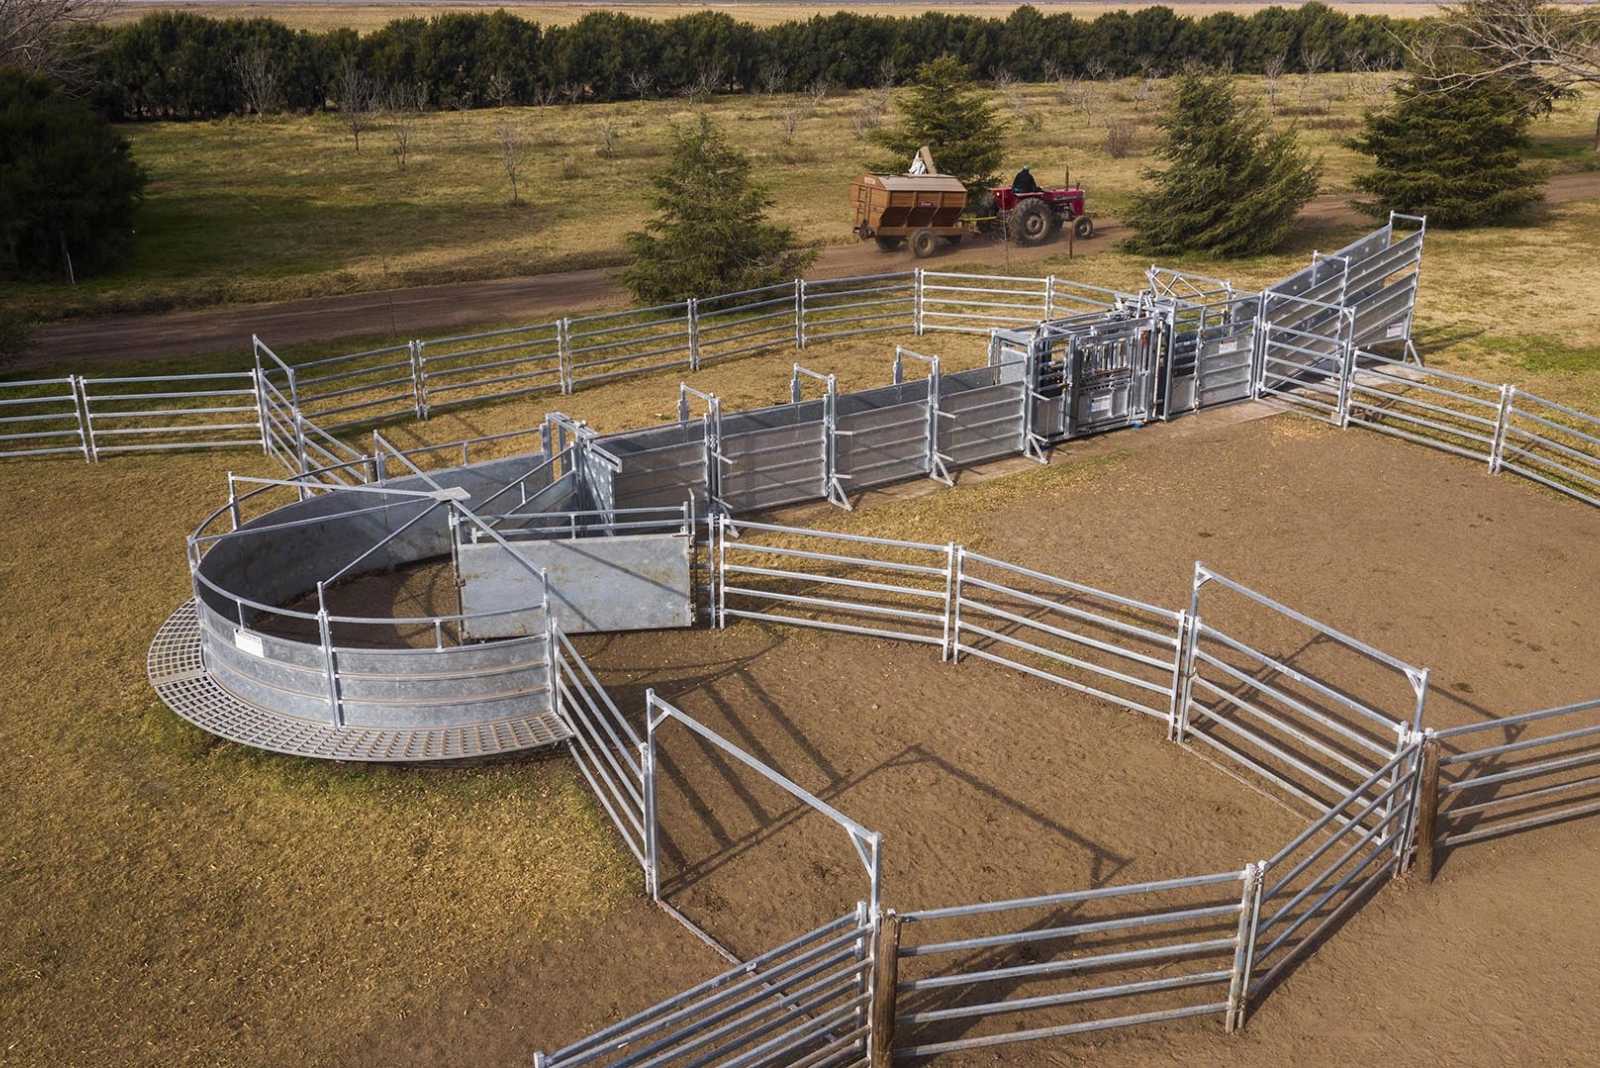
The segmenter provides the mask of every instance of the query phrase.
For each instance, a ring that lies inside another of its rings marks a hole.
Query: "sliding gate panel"
[[[871,486],[925,476],[930,473],[929,437],[933,415],[928,402],[929,381],[924,379],[867,391],[839,395],[837,402],[835,459],[837,477],[845,480],[847,489],[856,490]]]
[[[724,504],[734,512],[757,511],[784,504],[817,499],[826,495],[827,453],[823,401],[810,401],[723,416],[720,440],[721,465],[719,491]]]
[[[947,465],[953,468],[966,466],[997,457],[1022,453],[1024,445],[1024,405],[1028,390],[1021,376],[1005,364],[949,374],[942,376],[939,404],[938,450]]]

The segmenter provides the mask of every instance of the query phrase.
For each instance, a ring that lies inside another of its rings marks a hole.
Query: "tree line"
[[[544,26],[503,11],[400,18],[373,32],[294,30],[273,19],[216,19],[179,12],[157,12],[122,26],[85,28],[74,35],[97,109],[111,119],[202,119],[249,112],[358,107],[381,87],[422,108],[457,108],[708,95],[715,93],[840,90],[900,84],[932,56],[952,55],[980,78],[1004,77],[1032,81],[1171,73],[1193,64],[1242,73],[1315,72],[1398,67],[1418,21],[1343,12],[1313,2],[1297,8],[1269,8],[1245,17],[1227,12],[1191,19],[1164,7],[1110,12],[1089,20],[1022,7],[1001,18],[931,12],[909,17],[836,13],[761,28],[720,13],[700,12],[662,21],[598,10],[566,26]]]

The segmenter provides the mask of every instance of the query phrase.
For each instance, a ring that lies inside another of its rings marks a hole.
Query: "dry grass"
[[[329,1055],[328,1036],[361,1031],[378,1014],[403,1017],[486,961],[522,959],[530,946],[599,920],[632,891],[636,878],[566,761],[552,760],[446,771],[342,767],[252,753],[189,729],[162,707],[144,680],[144,654],[153,630],[185,595],[182,534],[216,501],[222,469],[259,466],[260,455],[163,456],[95,467],[73,463],[1,464],[0,583],[11,606],[0,629],[9,667],[0,742],[0,927],[6,932],[0,966],[4,1064],[280,1064]]]
[[[408,168],[402,173],[388,154],[388,135],[381,127],[368,134],[358,155],[336,115],[128,126],[137,156],[153,175],[134,257],[123,270],[70,288],[57,283],[0,285],[0,298],[47,319],[86,312],[149,310],[230,301],[263,301],[465,279],[509,276],[624,262],[623,238],[647,217],[644,183],[668,144],[669,127],[694,115],[690,105],[676,100],[427,114],[416,122]],[[779,137],[783,113],[797,97],[720,97],[704,107],[750,150],[774,197],[772,215],[810,242],[852,243],[845,190],[873,153],[851,126],[860,101],[846,94],[825,100],[801,121],[792,145]],[[1089,112],[1064,102],[1056,85],[1024,86],[1015,91],[1043,121],[1037,130],[1017,126],[1010,139],[1006,169],[1029,163],[1043,179],[1068,166],[1087,186],[1095,214],[1118,215],[1153,160],[1151,117],[1165,88],[1158,82],[1141,101],[1141,86],[1130,80],[1096,84]],[[1590,157],[1578,151],[1594,121],[1588,105],[1567,104],[1537,129],[1544,152],[1560,166],[1577,166]],[[1301,123],[1307,143],[1326,160],[1325,192],[1345,192],[1361,160],[1342,144],[1344,129],[1317,128],[1304,116],[1281,121]],[[1325,75],[1307,99],[1333,117],[1354,122],[1374,81],[1357,75]],[[495,128],[507,118],[525,127],[530,147],[523,205],[511,206]],[[1114,119],[1139,123],[1134,153],[1114,161],[1105,152],[1105,124]],[[600,159],[594,129],[603,121],[617,128],[625,161]],[[1260,79],[1240,79],[1247,93],[1262,93]],[[1292,88],[1282,102],[1299,102]]]
[[[221,17],[274,17],[294,27],[311,29],[354,28],[367,33],[397,18],[457,11],[473,12],[503,9],[546,25],[566,25],[595,10],[621,11],[645,18],[666,19],[710,9],[755,25],[769,25],[839,11],[908,16],[931,11],[1001,18],[1020,4],[1004,0],[988,3],[871,2],[851,4],[821,3],[716,3],[705,5],[648,2],[616,3],[478,3],[425,2],[414,4],[333,2],[324,5],[286,2],[252,3],[209,2],[185,3],[140,0],[120,8],[114,18],[129,21],[153,10],[180,10]],[[1428,2],[1335,2],[1328,6],[1350,13],[1412,18],[1433,14],[1439,5]],[[1107,12],[1137,9],[1151,5],[1142,3],[1038,3],[1033,5],[1047,14],[1066,12],[1085,20]],[[1248,15],[1271,5],[1260,3],[1179,2],[1174,6],[1183,14],[1197,17],[1223,11]]]

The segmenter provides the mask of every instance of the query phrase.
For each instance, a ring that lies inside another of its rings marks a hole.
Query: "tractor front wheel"
[[[877,236],[873,239],[879,249],[886,252],[891,252],[900,248],[904,242],[904,238],[897,236]]]
[[[1078,217],[1074,223],[1074,235],[1076,239],[1085,240],[1091,238],[1094,233],[1094,225],[1091,217],[1084,215]]]
[[[933,254],[936,248],[936,237],[930,229],[922,229],[913,234],[910,240],[912,253],[918,258],[925,258]]]
[[[1041,199],[1028,199],[1022,201],[1012,213],[1009,221],[1011,239],[1019,245],[1030,246],[1042,244],[1051,237],[1054,229],[1051,209]]]

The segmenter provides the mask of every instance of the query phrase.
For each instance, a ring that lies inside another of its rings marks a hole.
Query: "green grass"
[[[671,124],[691,118],[697,108],[679,100],[435,113],[418,120],[409,166],[398,168],[386,126],[365,133],[360,153],[336,114],[125,126],[153,181],[139,216],[134,256],[121,270],[68,287],[57,282],[0,285],[0,300],[41,319],[110,312],[151,311],[221,302],[270,300],[622,263],[624,235],[645,221],[647,181],[665,152]],[[751,153],[774,198],[772,214],[809,242],[850,243],[847,187],[873,152],[857,134],[855,121],[871,94],[830,97],[817,106],[801,97],[731,96],[702,105]],[[1115,216],[1154,160],[1154,117],[1166,87],[1128,80],[1099,84],[1088,114],[1064,100],[1055,85],[1025,86],[1014,98],[1039,126],[1017,121],[1010,135],[1006,168],[1029,162],[1043,179],[1068,168],[1089,187],[1091,211]],[[1325,165],[1324,191],[1345,192],[1363,162],[1343,144],[1378,83],[1358,75],[1287,79],[1278,100],[1280,122],[1295,124]],[[1540,154],[1563,170],[1589,162],[1578,149],[1593,121],[1585,102],[1568,103],[1536,128]],[[520,129],[526,145],[520,182],[526,202],[511,206],[496,128],[508,122]],[[1139,122],[1135,154],[1114,160],[1104,152],[1105,124],[1115,118]],[[599,130],[605,124],[617,130],[618,159],[601,158]],[[783,140],[782,115],[797,108],[803,116],[792,144]],[[1261,78],[1240,79],[1247,93],[1262,94]]]

